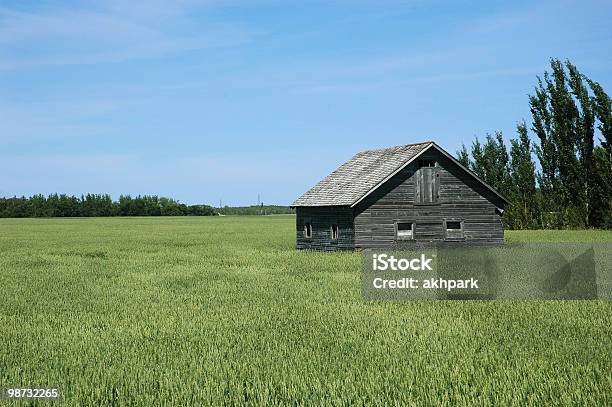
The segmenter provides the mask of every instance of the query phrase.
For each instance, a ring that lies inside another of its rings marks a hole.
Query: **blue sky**
[[[498,130],[511,138],[517,121],[529,117],[527,96],[551,57],[568,58],[609,92],[612,88],[612,4],[608,2],[560,1],[545,2],[337,1],[83,1],[20,1],[0,1],[0,196],[60,193],[159,194],[191,203],[242,205],[256,203],[258,192],[265,203],[287,204],[359,150],[433,139],[453,154],[462,143],[469,144],[474,137]]]

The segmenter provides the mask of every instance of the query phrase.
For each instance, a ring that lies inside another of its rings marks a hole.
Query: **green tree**
[[[462,146],[461,150],[457,151],[456,156],[457,154],[457,160],[463,165],[467,168],[471,168],[471,164],[469,154],[465,144],[462,144]]]
[[[508,151],[501,132],[497,131],[495,134],[495,138],[493,142],[494,154],[493,172],[494,186],[503,196],[509,196],[512,188],[512,181],[510,175],[510,161]]]
[[[592,98],[594,112],[598,122],[597,127],[601,135],[601,147],[594,148],[593,161],[593,173],[590,214],[593,226],[600,227],[612,228],[612,106],[611,99],[606,93],[599,83],[593,81],[587,78],[586,80],[594,95]]]
[[[511,183],[509,196],[511,204],[507,211],[507,217],[506,221],[512,229],[533,229],[539,227],[538,218],[538,203],[536,191],[536,176],[535,163],[532,158],[533,151],[525,122],[523,121],[517,125],[518,139],[511,139],[510,166]]]
[[[595,227],[608,228],[612,228],[612,172],[610,169],[612,163],[609,154],[603,146],[599,146],[594,149],[593,160],[593,188],[591,198],[591,204],[590,217]]]
[[[484,181],[496,189],[503,195],[509,194],[511,184],[509,168],[509,158],[507,150],[503,140],[503,136],[501,132],[496,132],[494,137],[489,134],[486,135],[484,144],[481,144],[477,137],[472,144],[472,149],[471,153],[473,158],[471,162],[471,169]]]
[[[529,103],[532,116],[532,129],[539,140],[539,145],[535,146],[536,155],[540,164],[541,170],[537,175],[537,179],[542,197],[542,226],[547,227],[555,227],[560,226],[559,220],[557,216],[560,206],[557,199],[559,179],[558,174],[558,157],[555,144],[552,138],[552,123],[551,114],[549,108],[549,96],[542,79],[538,77],[538,83],[535,89],[535,95],[529,95]],[[548,82],[548,73],[544,73],[545,77]]]
[[[589,208],[592,174],[591,164],[593,151],[594,118],[591,100],[584,84],[584,77],[578,72],[577,68],[568,61],[564,65],[557,59],[550,59],[551,73],[545,71],[543,79],[539,78],[534,94],[529,97],[531,111],[533,118],[533,130],[540,142],[536,149],[542,170],[538,177],[543,198],[544,220],[545,225],[551,227],[583,227],[589,225]]]
[[[591,208],[594,175],[593,171],[594,131],[595,115],[593,103],[585,84],[584,77],[573,64],[566,60],[566,66],[569,72],[569,84],[572,94],[577,101],[578,109],[575,126],[575,134],[576,152],[578,153],[577,168],[578,185],[576,185],[577,189],[573,191],[572,196],[576,196],[575,204],[583,207],[585,217],[583,221],[585,225],[593,225],[594,221],[592,220]]]
[[[479,137],[475,137],[471,149],[471,153],[472,157],[471,166],[472,171],[480,178],[484,180],[486,173],[486,167],[483,148],[478,138]]]
[[[589,86],[594,94],[593,100],[594,110],[599,123],[597,127],[600,131],[603,138],[601,144],[608,156],[611,163],[612,163],[612,107],[611,98],[606,93],[600,84],[587,78]]]
[[[533,120],[532,128],[540,142],[535,148],[542,169],[538,174],[538,182],[542,196],[543,223],[544,227],[598,227],[607,222],[601,210],[610,206],[610,196],[605,195],[607,190],[606,179],[612,178],[612,115],[609,97],[598,83],[587,78],[569,61],[562,63],[557,59],[550,59],[551,73],[545,72],[543,78],[539,78],[534,94],[528,97]],[[596,144],[596,128],[601,132],[601,151],[595,158]]]

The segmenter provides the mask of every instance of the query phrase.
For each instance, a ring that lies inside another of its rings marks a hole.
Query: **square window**
[[[398,222],[396,225],[396,239],[399,240],[412,240],[414,235],[413,230],[413,223],[411,222]]]
[[[462,221],[451,220],[447,220],[445,223],[445,236],[447,240],[459,240],[464,238],[463,223]]]
[[[446,226],[447,224],[447,230],[461,230],[461,222],[457,221],[447,221]]]

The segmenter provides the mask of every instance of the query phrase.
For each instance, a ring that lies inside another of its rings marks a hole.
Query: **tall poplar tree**
[[[587,89],[584,84],[584,78],[568,60],[565,65],[557,59],[550,59],[551,73],[545,72],[543,78],[539,78],[534,95],[530,95],[529,101],[533,119],[532,128],[540,142],[536,150],[542,168],[538,178],[542,194],[545,226],[553,227],[566,226],[576,227],[590,225],[589,209],[592,175],[591,161],[593,152],[594,118],[591,100]]]
[[[612,107],[611,98],[606,93],[600,84],[589,79],[586,80],[594,94],[593,101],[594,110],[599,123],[597,127],[600,131],[603,138],[601,141],[601,145],[605,150],[612,164]]]
[[[590,216],[592,217],[592,226],[601,227],[612,228],[612,106],[611,99],[606,93],[599,83],[586,79],[588,84],[594,95],[592,99],[594,112],[598,122],[597,127],[601,134],[601,146],[595,147],[593,157],[593,173]]]
[[[542,170],[537,174],[537,178],[542,198],[542,227],[559,226],[559,222],[554,215],[558,212],[559,204],[557,200],[557,194],[559,181],[558,172],[558,157],[555,144],[552,137],[552,121],[549,109],[549,96],[542,78],[538,77],[534,95],[529,95],[529,103],[532,116],[532,130],[539,140],[539,144],[535,148],[536,154]],[[544,75],[545,81],[549,82],[547,71]]]
[[[524,121],[517,124],[518,139],[512,139],[510,157],[511,179],[512,179],[509,196],[511,204],[507,214],[507,221],[513,229],[533,229],[539,227],[538,216],[538,202],[536,192],[536,176],[535,163],[532,158],[533,150],[525,122]]]

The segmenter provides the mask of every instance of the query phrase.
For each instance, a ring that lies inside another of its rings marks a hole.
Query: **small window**
[[[331,227],[331,239],[334,240],[338,240],[339,236],[339,229],[337,224],[333,224]]]
[[[446,238],[451,240],[454,239],[464,239],[463,228],[463,221],[445,221],[445,232]]]
[[[396,236],[397,240],[412,240],[414,235],[413,230],[413,223],[411,222],[405,222],[399,223],[398,221],[396,229]]]
[[[304,237],[310,239],[308,238],[312,238],[312,227],[311,223],[306,223],[304,226]]]
[[[422,159],[420,160],[419,161],[419,168],[428,167],[435,167],[435,160],[426,159]]]
[[[457,221],[447,221],[447,229],[450,230],[461,230],[461,222]]]

